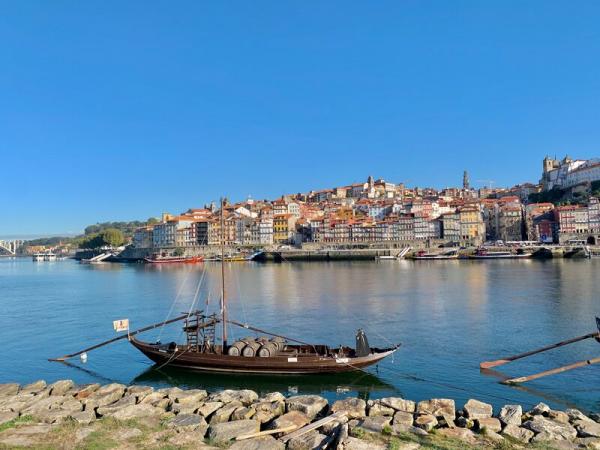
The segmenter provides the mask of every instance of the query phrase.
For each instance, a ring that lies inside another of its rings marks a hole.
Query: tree
[[[147,225],[152,225],[158,223],[159,223],[159,221],[158,219],[154,217],[150,217],[146,222]]]
[[[183,248],[179,247],[176,247],[174,251],[174,256],[180,257],[184,255],[185,252]]]
[[[124,236],[122,232],[118,229],[114,228],[107,228],[99,234],[104,244],[114,247],[121,246],[124,242]]]

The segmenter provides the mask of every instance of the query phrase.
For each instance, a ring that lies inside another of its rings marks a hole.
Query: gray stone
[[[552,420],[558,422],[562,423],[569,424],[570,420],[568,414],[562,411],[552,410],[551,410],[547,413],[547,417]]]
[[[0,412],[0,425],[11,421],[19,417],[19,413],[17,412],[9,411],[7,412]]]
[[[575,444],[582,448],[593,450],[600,450],[600,439],[594,438],[578,438],[574,440]]]
[[[224,444],[237,437],[243,435],[260,432],[260,422],[253,420],[240,420],[237,421],[221,423],[210,425],[208,432],[208,438],[217,444]]]
[[[546,414],[550,411],[550,407],[544,403],[540,402],[529,411],[529,414],[533,416],[538,415],[542,415]]]
[[[341,412],[345,412],[348,418],[364,418],[366,415],[366,403],[363,399],[355,398],[347,398],[349,399],[340,400],[336,401],[332,406],[331,411],[334,413]]]
[[[506,439],[497,432],[486,429],[484,435],[486,439],[495,443],[500,443],[502,442]]]
[[[429,414],[433,415],[437,417],[446,415],[449,416],[454,416],[456,409],[454,400],[448,399],[430,399],[432,400],[422,401],[417,404],[416,412],[420,414]]]
[[[297,396],[291,397],[286,400],[287,410],[291,411],[295,410],[303,412],[308,417],[312,420],[323,411],[327,408],[328,404],[327,400],[322,397],[315,395],[305,395],[301,396]]]
[[[47,382],[43,380],[39,380],[37,381],[29,384],[21,388],[20,392],[23,393],[37,393],[43,390],[47,387]]]
[[[368,412],[368,416],[372,417],[381,416],[393,416],[395,412],[395,409],[381,404],[381,403],[377,401],[369,408]]]
[[[477,442],[475,435],[471,430],[464,428],[445,428],[437,430],[437,434],[447,437],[459,440],[466,443],[473,445]]]
[[[502,429],[502,425],[499,419],[491,417],[486,418],[476,419],[475,421],[479,430],[483,430],[490,431],[495,433],[499,433]]]
[[[392,423],[395,425],[396,424],[401,424],[411,426],[413,423],[414,419],[413,414],[408,412],[402,411],[398,411],[394,414]]]
[[[45,423],[52,424],[56,423],[56,424],[60,423],[64,421],[71,416],[71,411],[64,410],[59,408],[60,409],[56,409],[41,411],[38,412],[33,416],[38,420]]]
[[[202,406],[198,408],[198,413],[207,418],[216,411],[221,408],[224,404],[221,402],[207,402],[202,405]]]
[[[589,418],[598,423],[600,423],[600,413],[593,413],[589,415]]]
[[[269,428],[272,429],[284,428],[293,426],[297,429],[309,423],[310,423],[310,419],[303,413],[299,411],[290,411],[277,418],[270,424]]]
[[[164,411],[160,409],[147,404],[138,404],[124,407],[110,414],[110,416],[118,420],[125,420],[142,418],[149,417],[158,417],[164,413]]]
[[[371,441],[364,441],[354,437],[349,436],[345,439],[338,448],[345,450],[386,450],[386,445]]]
[[[174,436],[169,437],[167,440],[169,444],[179,447],[191,448],[201,450],[205,450],[212,449],[216,450],[219,448],[217,447],[210,446],[203,443],[204,437],[204,433],[200,431],[193,431],[189,432],[182,432],[178,433]],[[165,438],[160,436],[159,442]]]
[[[534,435],[534,432],[514,424],[509,424],[504,427],[501,433],[502,435],[507,436],[513,439],[523,443],[528,443]]]
[[[109,405],[116,402],[123,397],[125,390],[125,386],[119,384],[113,383],[100,388],[82,401],[86,404],[86,409],[94,409],[103,406]]]
[[[401,411],[405,412],[414,413],[416,410],[416,404],[414,401],[401,398],[397,397],[387,397],[379,400],[382,405],[390,407],[397,411]]]
[[[360,424],[360,428],[372,432],[381,433],[385,427],[389,426],[391,421],[391,417],[387,416],[369,416],[363,420]]]
[[[414,434],[420,436],[427,436],[428,432],[424,429],[413,426],[401,424],[392,424],[392,435],[397,436],[402,434],[409,433]]]
[[[75,389],[74,396],[74,397],[80,400],[82,400],[89,397],[101,387],[100,384],[95,383],[93,384],[89,384],[83,385],[73,389],[74,391]]]
[[[117,401],[108,405],[99,407],[96,410],[99,416],[110,416],[115,413],[115,412],[128,406],[135,405],[136,403],[136,397],[132,395],[127,395],[121,398]]]
[[[139,385],[135,385],[127,388],[127,394],[132,395],[136,397],[138,403],[142,401],[145,397],[154,392],[154,388],[150,386]]]
[[[220,423],[229,421],[233,413],[238,407],[242,406],[241,402],[237,401],[233,401],[224,405],[224,406],[213,413],[210,419],[210,424]]]
[[[165,393],[157,392],[153,392],[146,394],[140,401],[139,399],[139,403],[145,404],[149,404],[156,407],[157,406],[166,399],[168,404],[170,403],[169,399],[163,394]]]
[[[177,403],[185,405],[197,405],[198,408],[201,402],[209,396],[205,390],[193,389],[195,390],[184,391],[181,393],[176,395],[175,397],[169,396],[171,398]]]
[[[505,425],[511,424],[515,425],[520,426],[522,422],[522,415],[523,413],[521,405],[505,405],[500,411],[498,415],[499,420]]]
[[[143,435],[143,433],[140,429],[136,428],[132,428],[128,427],[128,428],[117,430],[114,436],[116,440],[120,442],[125,441],[136,438],[142,435]]]
[[[180,414],[167,422],[167,427],[177,429],[179,433],[179,431],[199,431],[204,435],[208,429],[208,425],[204,418],[198,415],[194,414]]]
[[[241,402],[244,406],[248,406],[255,402],[258,398],[258,394],[251,390],[226,390],[213,394],[209,398],[210,401],[218,401],[227,404],[236,401]]]
[[[428,432],[434,429],[438,424],[438,422],[435,416],[431,414],[421,414],[415,419],[414,424],[417,427],[423,429]]]
[[[587,420],[592,421],[592,419],[584,414],[580,411],[576,409],[566,409],[565,412],[569,418],[570,421],[583,420]]]
[[[284,402],[285,400],[285,396],[279,392],[273,392],[265,395],[258,401],[261,402],[270,402],[268,403],[277,402]]]
[[[247,407],[241,406],[243,407],[240,407],[236,408],[231,416],[231,420],[243,420],[250,419],[256,414],[256,410],[253,406]]]
[[[537,434],[544,433],[544,438],[537,441],[548,440],[567,440],[577,438],[577,431],[571,425],[553,421],[540,415],[535,415],[532,419],[524,423],[523,426]],[[545,439],[546,434],[550,438]]]
[[[93,412],[95,411],[88,410],[84,411],[73,412],[68,416],[72,419],[77,422],[77,423],[86,425],[91,423],[96,420],[96,414]]]
[[[24,415],[29,415],[36,416],[50,410],[55,409],[59,409],[62,404],[68,399],[63,396],[53,396],[51,397],[42,398],[36,401],[30,402],[28,406],[20,412]]]
[[[575,420],[573,423],[578,433],[578,436],[584,438],[590,437],[593,438],[600,438],[600,424],[593,421],[588,418],[584,419]]]
[[[60,380],[47,387],[50,391],[50,395],[57,396],[62,396],[74,387],[74,382],[71,380]]]
[[[493,413],[493,409],[492,405],[479,401],[475,399],[469,399],[463,408],[466,417],[474,420],[477,419],[488,418],[492,417]]]
[[[174,403],[170,405],[170,411],[174,414],[193,414],[197,411],[199,406],[198,404],[184,405],[178,403]]]
[[[7,383],[3,384],[0,384],[0,397],[5,397],[12,396],[16,395],[19,391],[20,387],[20,385],[16,383]]]
[[[287,447],[283,443],[277,440],[270,436],[264,436],[257,438],[239,441],[236,442],[228,448],[231,450],[283,450]]]
[[[475,425],[474,421],[463,416],[459,416],[455,421],[455,424],[459,427],[466,428],[470,429],[474,427]]]
[[[328,436],[322,434],[315,430],[313,430],[303,435],[295,438],[288,441],[287,446],[287,450],[306,450],[319,449],[324,447],[324,445],[328,440]]]

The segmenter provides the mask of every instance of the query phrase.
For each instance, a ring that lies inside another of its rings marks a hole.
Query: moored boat
[[[186,257],[174,256],[152,255],[154,256],[144,258],[144,262],[152,264],[159,264],[180,263],[193,264],[203,262],[203,257],[199,256],[190,256]]]
[[[414,254],[412,258],[416,260],[446,260],[457,259],[459,255],[456,250],[449,251],[441,253],[428,253],[423,250],[421,250]]]
[[[530,253],[526,253],[520,250],[515,253],[508,251],[492,251],[485,249],[478,249],[473,255],[469,255],[469,258],[474,259],[516,259],[529,258],[533,255]]]

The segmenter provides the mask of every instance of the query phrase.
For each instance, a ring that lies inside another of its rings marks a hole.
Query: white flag
[[[114,328],[116,332],[127,331],[129,330],[129,320],[127,319],[121,319],[123,320],[119,320],[113,321],[113,328]]]

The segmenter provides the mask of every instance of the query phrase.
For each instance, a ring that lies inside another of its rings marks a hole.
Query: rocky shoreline
[[[230,448],[240,450],[262,449],[295,450],[319,448],[357,450],[363,449],[472,448],[585,448],[600,449],[600,414],[585,415],[577,409],[553,410],[542,402],[527,412],[518,405],[506,405],[495,413],[491,405],[472,399],[459,408],[452,399],[433,399],[419,402],[393,397],[367,401],[357,398],[348,398],[329,403],[325,398],[315,395],[300,395],[287,397],[277,392],[261,396],[250,390],[228,390],[210,393],[200,389],[184,390],[176,387],[157,389],[148,386],[113,384],[76,385],[72,380],[61,380],[51,384],[41,381],[22,386],[16,383],[0,384],[0,448]]]

